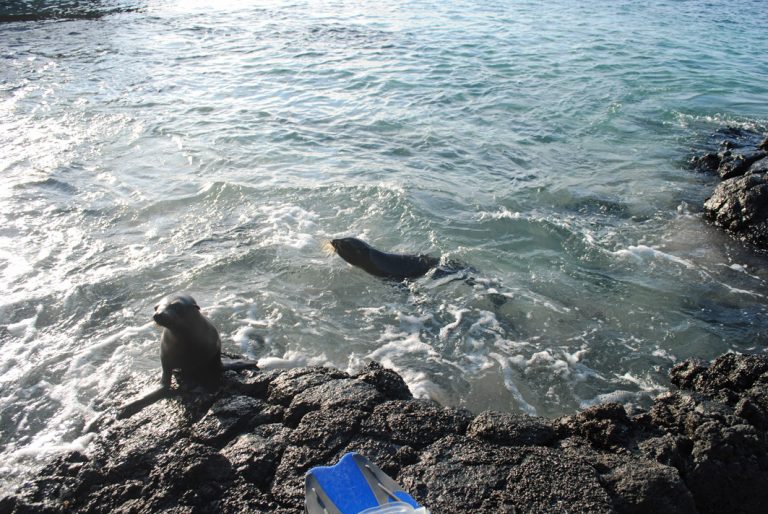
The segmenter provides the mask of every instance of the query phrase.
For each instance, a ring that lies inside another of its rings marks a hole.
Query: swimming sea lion
[[[163,327],[160,354],[162,370],[161,387],[139,399],[124,406],[118,414],[118,418],[129,417],[151,403],[172,395],[171,384],[172,371],[178,370],[180,378],[209,388],[218,385],[224,370],[240,370],[248,368],[257,368],[256,362],[239,359],[231,360],[223,365],[221,354],[221,341],[217,329],[201,312],[197,302],[189,294],[176,294],[165,298],[155,306],[154,322]]]
[[[334,251],[343,259],[350,264],[360,268],[372,275],[388,279],[399,281],[421,277],[440,264],[440,259],[427,255],[396,254],[379,251],[360,239],[348,237],[329,241]]]

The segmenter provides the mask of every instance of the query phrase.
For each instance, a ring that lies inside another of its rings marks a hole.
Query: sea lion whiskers
[[[327,255],[332,255],[336,253],[336,249],[335,248],[331,242],[331,240],[326,240],[322,243],[321,248],[321,250]]]

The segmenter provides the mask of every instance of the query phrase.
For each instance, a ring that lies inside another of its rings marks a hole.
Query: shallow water
[[[61,450],[86,446],[85,424],[124,399],[126,384],[159,376],[158,333],[150,322],[153,305],[167,292],[189,290],[220,330],[225,349],[258,359],[264,367],[330,365],[354,372],[371,358],[402,373],[414,394],[477,411],[490,408],[556,417],[607,400],[643,403],[668,387],[667,370],[682,358],[712,358],[726,351],[764,352],[767,327],[766,260],[704,223],[699,209],[715,180],[688,170],[684,163],[717,128],[730,125],[762,129],[768,124],[766,4],[760,1],[612,2],[609,7],[568,0],[545,2],[241,2],[165,1],[87,3],[95,15],[0,23],[0,288],[0,437],[3,483],[12,485],[22,471]],[[391,252],[427,252],[470,264],[472,281],[423,278],[404,286],[382,282],[323,252],[325,240],[351,234]]]

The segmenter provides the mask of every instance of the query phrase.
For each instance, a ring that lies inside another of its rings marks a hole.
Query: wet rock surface
[[[215,393],[186,392],[148,407],[127,420],[105,420],[87,455],[76,452],[60,456],[12,496],[0,499],[0,512],[302,512],[304,473],[313,466],[334,464],[343,454],[354,450],[370,458],[435,513],[490,512],[763,512],[768,502],[768,357],[727,354],[708,365],[686,360],[671,371],[672,381],[679,389],[660,395],[648,412],[633,409],[631,415],[619,404],[601,404],[574,415],[554,420],[509,413],[489,412],[478,414],[411,398],[400,376],[373,363],[357,376],[326,368],[306,368],[281,371],[228,373],[223,389]]]
[[[724,128],[712,135],[712,146],[717,145],[719,149],[692,158],[690,162],[693,168],[702,171],[717,174],[721,180],[712,195],[704,204],[704,211],[707,218],[739,239],[763,249],[768,249],[768,139],[763,133],[744,129]]]

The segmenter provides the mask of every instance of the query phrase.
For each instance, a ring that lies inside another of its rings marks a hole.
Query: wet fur
[[[221,352],[221,341],[217,330],[209,320],[200,312],[200,308],[194,299],[185,293],[165,298],[155,308],[154,321],[164,327],[161,336],[161,362],[162,370],[161,387],[134,401],[123,406],[118,413],[118,418],[127,418],[156,401],[173,396],[176,392],[171,389],[171,379],[173,371],[178,370],[181,379],[213,389],[219,385],[224,370],[257,369],[256,362],[242,359],[228,359],[227,363],[222,363]]]
[[[372,275],[383,278],[399,281],[421,277],[440,264],[440,259],[427,255],[395,254],[378,250],[361,240],[356,238],[332,239],[331,244],[337,254],[348,263],[362,269]]]
[[[164,299],[155,308],[154,320],[164,328],[161,337],[161,363],[163,372],[161,382],[164,387],[170,387],[172,370],[179,370],[182,378],[204,384],[210,384],[218,380],[222,372],[221,359],[221,341],[217,330],[201,312],[200,308],[191,296],[183,294]]]

